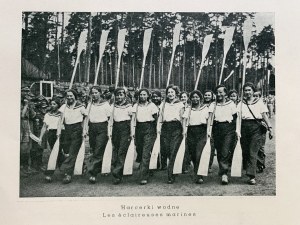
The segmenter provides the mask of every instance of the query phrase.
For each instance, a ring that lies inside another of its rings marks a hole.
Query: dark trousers
[[[255,177],[256,174],[257,160],[258,153],[261,146],[262,136],[262,132],[260,128],[260,124],[256,122],[258,121],[252,120],[242,120],[241,133],[241,144],[243,156],[243,163],[245,163],[246,174],[250,177]]]
[[[81,123],[75,123],[77,124],[65,125],[65,147],[64,151],[69,154],[69,156],[65,158],[61,166],[61,170],[66,174],[71,175],[73,174],[77,156],[83,140],[82,133],[83,131]]]
[[[43,149],[37,142],[33,141],[32,143],[32,147],[30,151],[31,167],[37,169],[38,169],[43,166]]]
[[[257,164],[257,168],[261,168],[264,169],[265,167],[265,148],[266,136],[266,132],[263,132],[261,138],[261,143],[260,148],[258,152]]]
[[[217,156],[219,167],[219,174],[222,175],[227,175],[228,172],[230,167],[231,153],[232,152],[234,151],[236,144],[237,141],[235,129],[235,123],[227,123],[229,122],[219,123],[215,122],[213,126],[213,130],[212,130],[214,142],[214,145],[217,151]]]
[[[108,141],[108,125],[107,121],[102,123],[89,123],[89,138],[90,146],[92,149],[93,154],[92,155],[89,160],[89,162],[87,166],[88,171],[90,175],[95,176],[102,171],[101,170],[101,169],[104,152]]]
[[[60,168],[64,160],[63,148],[64,144],[65,131],[63,130],[62,129],[60,139],[60,143],[58,155],[57,160],[57,166]],[[54,146],[57,139],[57,130],[52,129],[54,130],[48,130],[47,140],[51,149],[52,150]],[[54,174],[55,171],[53,170],[46,170],[45,173],[46,176],[50,176]]]
[[[191,159],[194,165],[194,176],[198,178],[197,174],[201,156],[205,145],[207,140],[207,125],[199,125],[197,126],[189,126],[187,132],[187,144],[189,152],[190,156],[191,154]]]
[[[210,157],[209,168],[213,167],[212,166],[215,154],[215,150],[214,141],[213,137],[210,138],[211,149],[211,153]]]
[[[174,178],[173,171],[174,164],[179,147],[183,138],[182,133],[182,126],[180,122],[178,121],[170,122],[164,122],[162,126],[161,133],[161,142],[162,148],[166,152],[162,153],[162,158],[164,157],[169,159],[168,170],[168,179]]]
[[[141,150],[140,155],[141,155],[140,174],[141,180],[147,180],[149,177],[149,166],[151,155],[152,150],[157,136],[156,131],[156,123],[154,122],[143,122],[139,123],[139,121],[136,126],[135,138],[136,148]]]
[[[131,139],[130,136],[130,121],[128,120],[129,121],[115,122],[113,124],[112,136],[113,152],[113,161],[114,159],[113,165],[114,167],[112,173],[115,178],[121,179],[123,175],[123,170],[127,152],[130,144]]]

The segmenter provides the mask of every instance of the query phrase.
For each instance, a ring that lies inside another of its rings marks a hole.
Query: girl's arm
[[[269,138],[272,139],[273,137],[273,131],[272,126],[268,118],[267,113],[262,113],[262,116],[264,120],[269,128]]]

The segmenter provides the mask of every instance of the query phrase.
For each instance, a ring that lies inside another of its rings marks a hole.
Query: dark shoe
[[[163,170],[167,170],[167,166],[164,166],[160,169]]]
[[[72,177],[69,175],[65,174],[65,176],[63,180],[63,184],[67,184],[72,182]]]
[[[255,178],[250,178],[247,183],[251,185],[255,185],[256,183],[256,182]]]
[[[114,185],[117,185],[121,183],[122,181],[122,179],[118,178],[116,178],[113,182]]]
[[[264,168],[262,167],[258,167],[256,171],[258,173],[263,173]]]
[[[92,176],[90,176],[89,181],[91,184],[95,184],[96,182],[96,177]]]
[[[225,173],[223,176],[222,174],[222,181],[221,181],[223,185],[227,185],[228,183],[228,177]]]
[[[189,170],[187,169],[185,169],[181,172],[184,174],[188,174]]]
[[[45,180],[47,183],[51,183],[52,182],[52,178],[49,176],[45,176]]]
[[[203,184],[204,181],[203,178],[198,178],[200,179],[197,179],[195,183],[198,184]]]
[[[145,185],[149,182],[146,180],[141,180],[140,184],[143,185]]]
[[[175,182],[175,178],[169,178],[167,183],[169,184],[173,184]]]

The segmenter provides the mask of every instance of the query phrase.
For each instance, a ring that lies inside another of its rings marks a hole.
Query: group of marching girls
[[[72,89],[66,91],[66,102],[60,107],[60,101],[51,99],[51,110],[44,116],[44,124],[40,136],[40,141],[47,129],[49,146],[52,150],[58,136],[61,141],[57,161],[57,165],[64,175],[62,182],[66,184],[71,182],[77,157],[83,141],[88,134],[91,154],[87,163],[87,170],[89,182],[93,184],[97,182],[97,175],[101,173],[104,156],[108,141],[111,140],[112,146],[111,170],[114,179],[112,184],[120,184],[123,180],[123,171],[129,147],[133,140],[136,147],[136,160],[139,164],[139,183],[143,185],[147,184],[153,172],[149,165],[156,140],[160,138],[160,158],[154,163],[159,163],[162,170],[167,170],[167,183],[171,184],[175,182],[176,175],[174,171],[175,163],[180,146],[185,138],[185,155],[181,165],[183,174],[188,167],[193,167],[194,182],[200,184],[204,182],[204,176],[198,173],[202,152],[209,140],[210,146],[209,172],[216,152],[222,184],[228,184],[234,152],[238,138],[241,141],[243,168],[249,178],[248,183],[252,185],[256,183],[255,177],[257,172],[262,172],[265,167],[264,145],[266,140],[266,134],[267,130],[271,139],[273,135],[272,127],[268,119],[268,110],[252,83],[246,83],[243,87],[243,99],[239,99],[237,92],[233,90],[228,92],[224,85],[218,85],[214,91],[206,90],[203,95],[198,89],[188,93],[179,91],[178,86],[170,85],[166,88],[165,99],[162,100],[160,91],[151,92],[143,88],[136,92],[136,98],[133,102],[128,96],[127,89],[120,87],[115,89],[112,98],[108,99],[103,96],[100,86],[93,86],[90,90],[90,100],[86,107],[79,101],[77,92]],[[45,180],[51,183],[54,170],[45,170]],[[261,126],[263,120],[266,126]]]

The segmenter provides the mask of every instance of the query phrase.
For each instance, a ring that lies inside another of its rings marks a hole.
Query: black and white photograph
[[[275,54],[274,13],[250,12],[36,12],[23,11],[22,17],[20,131],[20,197],[91,197],[146,196],[276,196],[276,160],[275,135],[276,127]]]
[[[177,224],[206,225],[269,225],[298,224],[299,193],[300,183],[298,176],[300,170],[299,157],[300,109],[298,104],[300,43],[300,8],[297,0],[275,1],[270,0],[234,1],[128,0],[124,1],[112,0],[47,0],[1,1],[0,93],[1,104],[0,211],[1,225],[100,225],[141,225]]]

